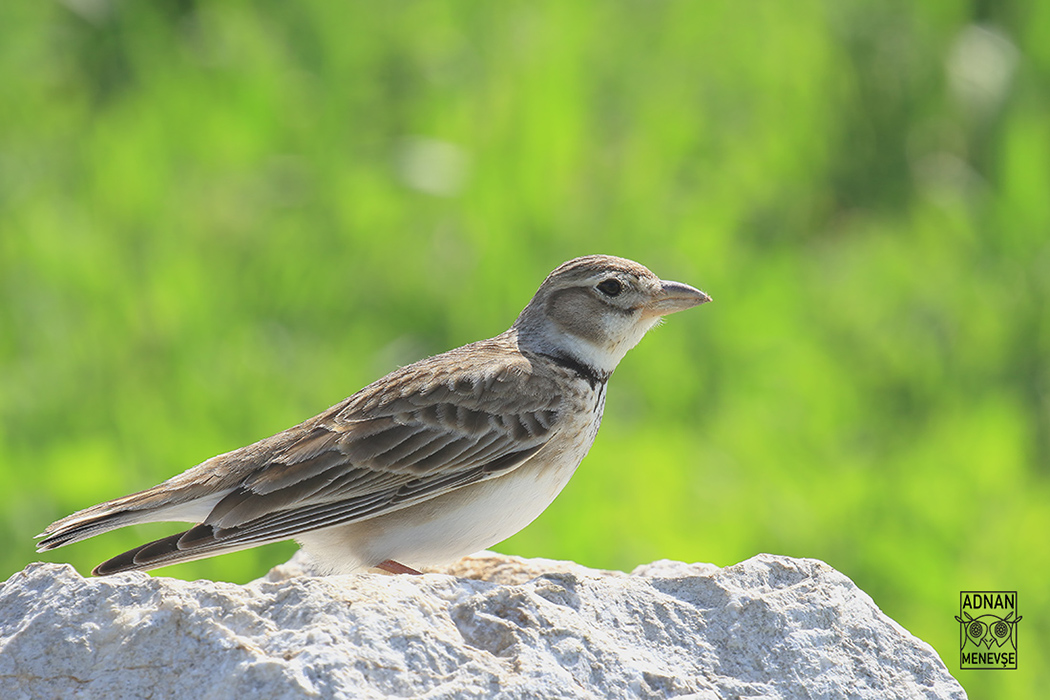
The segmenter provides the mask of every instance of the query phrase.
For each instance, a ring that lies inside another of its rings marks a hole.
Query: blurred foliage
[[[823,559],[851,577],[893,618],[933,645],[974,697],[1033,697],[1050,683],[1050,548],[1050,90],[1050,4],[1035,2],[520,2],[171,2],[69,0],[0,3],[0,517],[4,577],[34,560],[31,536],[70,511],[149,486],[217,453],[254,441],[311,416],[398,365],[504,330],[550,269],[575,255],[602,252],[627,256],[711,293],[716,303],[674,317],[629,355],[613,379],[602,436],[565,492],[535,524],[497,549],[623,569],[662,557],[729,565],[763,551]],[[1000,673],[958,671],[958,594],[962,588],[1020,591],[1020,671]],[[163,574],[247,581],[291,554],[286,544],[166,569]],[[43,556],[83,570],[166,529],[117,532]]]

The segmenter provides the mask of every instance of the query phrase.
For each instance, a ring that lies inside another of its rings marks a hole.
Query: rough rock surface
[[[136,573],[85,580],[69,565],[32,564],[0,587],[0,698],[382,698],[739,698],[965,698],[964,692],[931,648],[887,617],[846,577],[820,561],[761,555],[729,568],[658,561],[628,574],[592,570],[570,563],[482,554],[427,576],[360,575],[323,578],[302,576],[296,559],[249,585],[179,580]]]

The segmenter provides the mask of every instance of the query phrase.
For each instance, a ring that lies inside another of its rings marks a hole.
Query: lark
[[[38,551],[50,550],[119,528],[146,522],[194,522],[186,531],[136,547],[95,567],[96,576],[156,568],[288,539],[296,539],[323,573],[342,574],[375,567],[393,573],[418,573],[418,568],[450,562],[503,541],[535,520],[562,490],[593,443],[602,418],[608,380],[622,358],[664,316],[710,301],[708,295],[686,284],[662,280],[636,261],[594,254],[569,261],[553,270],[507,332],[399,368],[313,418],[261,441],[212,458],[152,488],[87,508],[55,522],[39,536]]]

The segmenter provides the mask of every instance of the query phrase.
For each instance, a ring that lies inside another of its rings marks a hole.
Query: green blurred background
[[[1050,3],[1040,2],[416,2],[125,2],[114,0],[0,2],[0,523],[2,578],[35,560],[32,535],[73,510],[152,485],[204,459],[261,438],[317,413],[396,366],[504,330],[552,267],[576,255],[599,252],[626,256],[711,293],[716,303],[674,317],[627,356],[611,384],[603,433],[566,491],[536,523],[496,549],[624,570],[660,557],[729,565],[763,552],[822,559],[854,579],[893,619],[935,647],[973,697],[1033,697],[1050,685],[1050,308]],[[1019,671],[959,671],[958,595],[961,590],[1019,590]],[[248,581],[295,551],[286,544],[161,570],[166,575]],[[42,556],[82,570],[172,527],[117,532]]]

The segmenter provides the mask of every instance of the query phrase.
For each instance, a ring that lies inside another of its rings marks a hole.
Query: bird
[[[139,546],[99,564],[91,573],[100,576],[171,565],[289,539],[297,540],[320,574],[345,574],[372,569],[398,574],[419,574],[421,568],[452,562],[505,540],[536,519],[563,489],[591,447],[602,419],[608,380],[624,355],[667,315],[711,301],[707,294],[686,284],[662,280],[638,262],[607,255],[588,255],[565,262],[550,273],[508,331],[401,367],[312,418],[272,436],[205,461],[149,489],[92,506],[54,522],[38,536],[38,552],[48,551],[126,526],[154,522],[193,523],[187,530]]]

